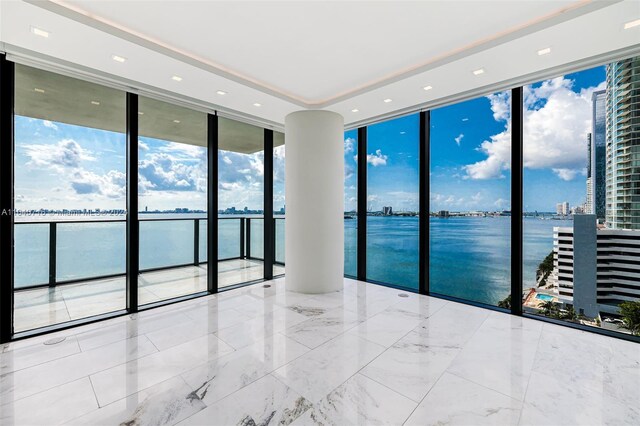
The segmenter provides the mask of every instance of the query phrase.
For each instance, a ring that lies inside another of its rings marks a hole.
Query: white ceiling
[[[213,108],[239,112],[280,128],[287,113],[306,108],[321,108],[343,113],[347,125],[426,105],[447,102],[464,93],[479,93],[554,71],[561,72],[562,65],[601,59],[607,52],[640,49],[640,27],[623,30],[624,23],[640,18],[640,2],[635,0],[617,1],[474,0],[464,1],[380,2],[166,1],[13,1],[0,2],[0,38],[6,51],[22,56],[37,56],[67,68],[93,74],[148,92],[177,97]],[[30,27],[38,27],[51,33],[47,39],[33,35]],[[114,53],[128,59],[123,65],[110,59]],[[537,50],[551,46],[551,55],[537,56]],[[485,74],[476,77],[471,71],[484,67]],[[181,82],[172,81],[173,74],[184,78]],[[426,85],[434,86],[429,92],[421,88]],[[219,89],[228,93],[223,96],[216,94]]]

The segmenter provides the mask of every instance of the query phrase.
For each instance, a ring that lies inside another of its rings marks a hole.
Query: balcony
[[[88,220],[48,222],[15,222],[15,331],[19,332],[90,317],[125,309],[125,220],[119,219],[106,221]],[[140,268],[138,296],[140,306],[207,291],[206,219],[197,218],[181,219],[140,219]],[[263,279],[262,218],[242,218],[218,218],[219,235],[218,286],[222,288]],[[274,222],[276,233],[276,262],[273,267],[274,276],[284,275],[284,218],[276,218]],[[171,250],[161,249],[170,246]]]

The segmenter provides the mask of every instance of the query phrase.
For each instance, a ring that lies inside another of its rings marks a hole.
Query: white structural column
[[[327,111],[300,111],[289,114],[285,119],[286,160],[285,168],[286,218],[285,222],[286,286],[288,290],[306,293],[323,293],[340,290],[343,285],[344,255],[344,176],[343,145],[344,121],[341,115]]]

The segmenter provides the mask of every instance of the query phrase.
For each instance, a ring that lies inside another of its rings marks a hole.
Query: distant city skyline
[[[24,117],[16,117],[16,209],[98,208],[105,209],[125,208],[125,138],[123,134]],[[471,211],[476,210],[490,211],[509,210],[510,95],[504,92],[437,109],[432,112],[431,147],[431,210]],[[525,86],[525,180],[524,211],[554,211],[557,199],[567,198],[571,205],[580,205],[586,201],[586,156],[584,142],[591,129],[591,99],[593,92],[605,88],[604,66]],[[418,211],[418,114],[370,125],[367,150],[368,174],[368,210],[379,211],[386,205],[393,206],[394,211]],[[206,210],[206,148],[140,137],[140,204],[159,210],[174,208],[176,204],[195,210]],[[244,206],[256,211],[263,208],[264,153],[244,154],[220,150],[219,155],[219,207]],[[345,132],[345,212],[357,209],[357,130]],[[284,177],[285,149],[283,145],[274,149],[274,204],[284,204]],[[560,112],[567,107],[576,112],[569,116]],[[555,153],[552,157],[545,155],[552,147]]]
[[[20,210],[126,209],[125,134],[25,117],[16,116],[15,123],[16,146],[15,157],[15,209]],[[172,210],[177,204],[193,210],[206,210],[207,188],[206,148],[197,146],[141,137],[139,141],[139,204],[154,210]],[[223,209],[234,206],[246,206],[252,210],[263,209],[263,183],[264,153],[245,154],[219,150],[219,207]],[[274,149],[274,205],[284,205],[284,171],[285,149],[281,146]]]

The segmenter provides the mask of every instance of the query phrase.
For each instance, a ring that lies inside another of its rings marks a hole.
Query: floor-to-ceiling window
[[[274,276],[280,275],[284,273],[285,254],[285,212],[286,208],[285,195],[285,145],[284,134],[279,132],[274,132],[273,167],[273,208],[275,227],[275,243],[274,268],[273,272]]]
[[[640,58],[632,58],[538,82],[524,87],[523,144],[524,175],[523,308],[526,313],[619,332],[640,334],[640,202]]]
[[[430,292],[491,305],[506,305],[510,292],[510,173],[511,138],[510,131],[510,92],[502,92],[436,109],[431,112],[430,145],[431,152],[430,177],[431,188],[430,201]]]
[[[357,173],[357,153],[358,135],[357,130],[351,130],[344,133],[344,241],[344,274],[353,277],[357,276],[357,184],[358,180]]]
[[[126,97],[124,92],[22,65],[15,65],[15,162],[14,317],[14,331],[18,332],[85,318],[125,309],[125,278],[117,275],[125,273],[125,209]]]
[[[419,242],[419,222],[418,218],[419,188],[419,113],[372,125],[367,128],[367,245],[366,250],[367,268],[367,279],[416,290],[418,286]]]
[[[200,292],[206,291],[206,268],[199,264],[201,259],[200,250],[206,243],[207,173],[207,117],[205,113],[145,97],[140,97],[138,106],[139,206],[138,218],[140,222],[140,250],[139,303],[142,305]]]
[[[138,203],[140,226],[140,275],[138,283],[138,296],[140,305],[206,291],[206,269],[200,266],[200,239],[206,240],[207,178],[207,114],[146,97],[140,97],[138,103]]]
[[[263,217],[264,193],[264,129],[237,121],[219,117],[219,142],[218,162],[219,166],[218,187],[219,238],[218,242],[219,252],[219,288],[263,278],[264,221]]]

